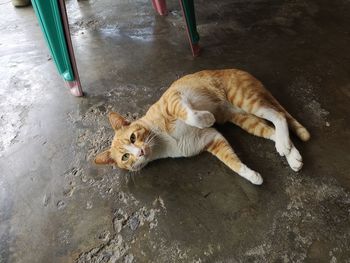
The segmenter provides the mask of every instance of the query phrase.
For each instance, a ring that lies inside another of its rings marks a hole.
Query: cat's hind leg
[[[261,83],[250,76],[241,79],[241,86],[235,89],[234,88],[228,89],[227,93],[227,97],[228,101],[232,103],[234,107],[236,107],[245,112],[253,114],[259,117],[267,120],[273,123],[276,129],[275,136],[275,144],[277,150],[281,156],[287,156],[291,149],[291,143],[289,137],[289,133],[287,121],[285,113],[282,110],[275,106],[270,101],[272,96],[267,92]]]
[[[264,120],[251,114],[243,113],[234,113],[230,121],[239,126],[246,131],[256,136],[257,136],[272,140],[276,143],[275,129],[272,127]],[[303,164],[301,155],[291,141],[291,148],[288,154],[285,156],[287,160],[289,165],[294,171],[298,171],[302,168]]]
[[[266,121],[254,115],[246,113],[233,113],[231,119],[230,117],[230,121],[243,129],[249,133],[259,137],[261,137],[275,141],[275,129],[269,125]]]
[[[219,133],[218,133],[208,145],[206,149],[209,152],[214,155],[220,160],[224,163],[235,172],[252,183],[258,185],[260,185],[264,182],[260,174],[252,170],[242,163],[232,148],[224,137]]]
[[[277,110],[273,107],[265,106],[260,106],[260,107],[251,113],[261,118],[263,118],[273,123],[275,127],[275,145],[278,152],[281,156],[285,156],[289,155],[290,151],[291,151],[292,145],[289,135],[289,131],[287,121],[285,116],[284,113]]]

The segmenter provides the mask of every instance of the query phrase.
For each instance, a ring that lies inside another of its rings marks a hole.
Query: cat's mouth
[[[134,163],[130,169],[132,171],[138,171],[142,169],[142,168],[146,166],[149,161],[149,158],[151,154],[151,149],[150,145],[144,144],[140,150],[140,154],[137,158],[136,162]]]
[[[133,164],[130,170],[134,172],[139,171],[148,164],[148,162],[144,156],[143,156],[142,157],[141,156],[135,164],[134,162],[134,166]]]

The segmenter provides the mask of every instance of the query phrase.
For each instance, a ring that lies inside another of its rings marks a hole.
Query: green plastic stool
[[[74,96],[83,96],[83,93],[77,67],[70,35],[68,20],[64,0],[32,0],[32,4],[51,53],[59,73]],[[199,40],[199,35],[197,31],[194,4],[193,0],[179,0],[185,20],[187,33],[193,56],[198,56],[200,49],[198,44]],[[152,0],[154,8],[162,15],[166,15],[167,13],[165,0]]]
[[[191,49],[193,56],[198,56],[199,54],[200,48],[198,42],[199,44],[199,35],[197,31],[196,21],[195,14],[194,1],[192,0],[179,0],[180,5],[182,10],[184,19],[185,21],[187,34]],[[163,16],[167,14],[166,1],[167,0],[152,0],[152,3],[154,8],[159,14]]]
[[[41,28],[43,32],[49,48],[59,73],[63,78],[66,84],[74,96],[83,96],[83,94],[74,54],[73,48],[70,35],[67,15],[64,0],[32,0],[32,4],[38,19]]]

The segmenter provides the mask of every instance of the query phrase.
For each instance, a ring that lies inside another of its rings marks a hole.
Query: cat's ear
[[[106,150],[106,151],[100,153],[96,156],[94,161],[95,163],[96,164],[100,164],[98,165],[105,164],[113,164],[115,163],[114,159],[111,158],[111,155],[110,150]]]
[[[121,128],[122,126],[126,126],[130,124],[130,122],[128,121],[123,117],[117,113],[116,112],[112,112],[110,113],[109,114],[109,120],[111,125],[114,130],[117,130]]]

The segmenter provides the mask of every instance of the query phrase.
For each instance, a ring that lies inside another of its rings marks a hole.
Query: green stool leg
[[[65,36],[66,41],[71,63],[72,68],[75,79],[74,81],[66,81],[67,86],[70,88],[71,93],[75,96],[83,96],[83,93],[81,85],[80,79],[76,62],[74,53],[74,49],[72,44],[69,26],[67,13],[66,11],[65,0],[58,0],[61,12],[61,17],[62,19]]]
[[[65,9],[64,2],[55,0],[32,0],[32,4],[38,19],[46,40],[59,73],[63,78],[70,89],[72,94],[76,96],[82,96],[82,92],[79,78],[76,67],[69,31]],[[73,60],[74,66],[73,70],[71,59]]]
[[[199,42],[199,35],[197,31],[194,3],[193,0],[179,0],[180,4],[180,5],[182,9],[186,24],[186,28],[188,37],[190,44],[193,56],[198,56],[200,49],[198,42]]]

